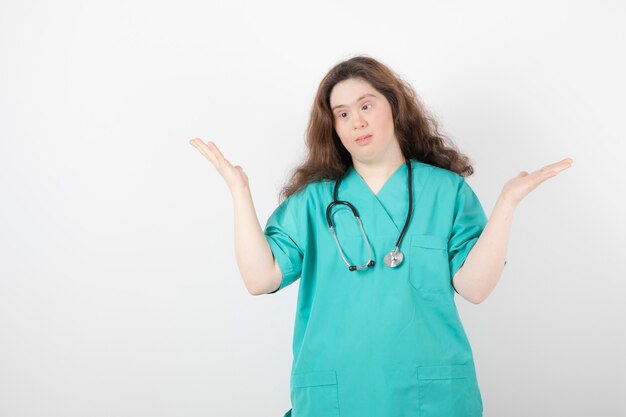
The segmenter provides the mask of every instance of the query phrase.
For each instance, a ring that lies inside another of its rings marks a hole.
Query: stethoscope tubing
[[[341,257],[348,266],[350,271],[361,270],[375,265],[372,255],[371,246],[363,227],[358,211],[354,205],[347,201],[338,199],[338,188],[343,178],[339,178],[335,183],[333,194],[333,201],[326,207],[326,219],[329,227],[340,253]],[[337,237],[334,225],[331,218],[331,214],[332,208],[337,205],[345,205],[351,210],[357,221],[368,248],[369,260],[364,264],[360,266],[350,264],[347,259],[342,250]],[[394,248],[389,254],[394,260],[399,251],[400,246],[410,223],[413,209],[412,176],[412,168],[409,159],[405,160],[408,170],[408,184],[409,206],[406,220],[402,230]]]

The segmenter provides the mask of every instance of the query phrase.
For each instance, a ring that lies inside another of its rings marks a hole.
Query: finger
[[[207,141],[207,146],[212,152],[220,162],[228,162],[215,143],[211,141]]]
[[[540,170],[533,173],[534,184],[534,187],[539,186],[537,185],[558,174],[554,170],[544,169]]]
[[[536,188],[541,184],[550,178],[555,176],[559,173],[554,170],[544,169],[545,167],[540,170],[534,172],[529,176],[530,182],[529,186],[530,190],[534,190]]]
[[[233,168],[229,161],[225,159],[223,155],[212,141],[208,141],[206,144],[199,139],[195,138],[189,142],[194,146],[206,157],[207,157],[220,172],[225,168]]]
[[[562,171],[571,167],[573,163],[573,159],[569,158],[566,158],[561,161],[557,163],[553,169],[556,173],[558,173]]]
[[[191,140],[190,139],[190,144],[193,146],[210,161],[213,165],[217,167],[218,165],[218,161],[217,159],[209,147],[203,142],[200,139],[196,138]]]
[[[547,165],[541,169],[543,170],[541,171],[553,171],[557,173],[562,171],[572,166],[573,160],[570,158],[566,158],[558,162]]]
[[[526,171],[521,171],[518,175],[514,182],[522,189],[525,189],[527,194],[536,188],[543,182],[549,178],[549,177],[555,175],[550,173],[550,171],[542,171],[541,169],[530,173]]]
[[[556,175],[560,172],[570,167],[573,162],[571,158],[567,158],[559,162],[547,165],[536,171],[530,174],[532,179],[535,179],[541,182]]]

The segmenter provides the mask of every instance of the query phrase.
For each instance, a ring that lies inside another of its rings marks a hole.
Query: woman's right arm
[[[249,187],[248,179],[241,166],[233,166],[222,154],[213,142],[204,143],[201,139],[195,138],[189,141],[197,149],[212,163],[227,183],[233,200],[234,216],[234,237],[236,261],[246,289],[253,295],[259,295],[268,293],[278,288],[282,278],[282,273],[275,259],[258,220]]]

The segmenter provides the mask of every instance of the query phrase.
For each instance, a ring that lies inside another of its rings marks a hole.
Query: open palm
[[[530,173],[523,171],[517,176],[508,181],[503,187],[502,194],[505,198],[515,204],[519,203],[526,196],[539,185],[548,179],[555,176],[560,172],[568,168],[572,165],[573,161],[571,158],[566,158],[558,162],[547,165],[540,169]]]
[[[233,166],[223,155],[213,142],[209,141],[205,144],[199,137],[188,141],[205,156],[215,167],[221,176],[223,177],[231,191],[240,187],[249,187],[248,179],[241,166]]]

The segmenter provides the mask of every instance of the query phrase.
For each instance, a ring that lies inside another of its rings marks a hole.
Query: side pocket
[[[292,417],[339,417],[338,393],[336,371],[315,371],[311,372],[293,374],[291,378],[292,400]]]
[[[445,417],[454,416],[477,417],[482,416],[482,403],[479,391],[474,378],[469,375],[470,369],[467,365],[440,365],[436,366],[418,366],[418,380],[420,417]]]
[[[409,262],[409,279],[414,288],[421,291],[443,291],[450,290],[452,285],[450,277],[447,247],[447,242],[445,238],[434,235],[411,235]]]

